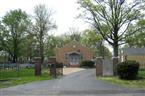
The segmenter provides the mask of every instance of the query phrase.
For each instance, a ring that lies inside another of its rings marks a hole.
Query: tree
[[[111,55],[110,50],[109,52],[108,48],[105,47],[103,43],[103,40],[100,34],[96,34],[95,30],[91,29],[89,29],[85,30],[82,34],[82,37],[81,42],[88,47],[91,48],[94,54],[94,57],[100,56],[105,57],[107,56],[108,57],[112,56]]]
[[[138,22],[141,17],[142,19],[143,13],[144,12],[141,12],[144,5],[145,5],[144,2],[138,2],[138,0],[136,1],[129,2],[126,0],[79,0],[79,3],[84,10],[82,11],[86,14],[83,14],[89,23],[93,25],[93,26],[96,30],[103,38],[105,40],[110,44],[112,45],[113,49],[113,55],[114,57],[118,57],[118,49],[120,45],[124,43],[125,38],[134,34],[138,31],[145,27],[138,26],[140,27],[135,27],[134,30],[130,31],[129,29],[134,23]]]
[[[67,33],[70,33],[65,35],[71,40],[69,41],[76,41],[80,42],[81,40],[81,34],[80,34],[78,29],[74,27],[70,27],[69,30],[70,31]]]
[[[23,56],[27,58],[27,61],[32,61],[35,56],[39,56],[37,54],[39,53],[35,51],[39,51],[36,49],[37,44],[36,46],[37,43],[36,42],[35,34],[34,34],[31,32],[29,32],[27,36],[26,35],[24,43],[23,46],[24,44]],[[24,54],[24,52],[25,52],[25,53]]]
[[[64,45],[65,44],[70,42],[73,41],[81,42],[81,34],[78,29],[79,28],[71,27],[70,27],[68,32],[62,35],[61,36],[63,40]]]
[[[13,63],[16,63],[18,59],[18,58],[21,54],[21,52],[20,52],[22,48],[21,45],[22,44],[24,39],[26,35],[25,33],[26,33],[29,23],[30,20],[29,19],[26,13],[20,9],[16,10],[12,10],[5,15],[2,20],[1,29],[0,40],[1,38],[0,43],[2,44],[2,48],[3,50],[8,52],[12,58]]]
[[[130,47],[145,47],[145,29],[143,29],[137,32],[131,36],[130,36],[127,38],[125,40],[127,44],[125,45],[128,45]],[[132,26],[130,30],[132,30],[136,27],[143,26],[145,25],[145,20],[140,20],[140,22],[139,22],[134,26]]]
[[[52,35],[48,37],[47,42],[45,45],[45,56],[49,57],[50,56],[55,56],[55,51],[57,47],[59,48],[63,46],[64,45],[63,38],[60,36],[54,36]]]
[[[130,37],[130,35],[127,39],[126,37],[126,42],[129,47],[145,47],[145,31],[140,31],[142,32],[139,32]]]
[[[36,32],[36,36],[39,46],[39,55],[41,58],[41,63],[43,63],[44,57],[44,43],[48,34],[47,32],[55,28],[56,28],[55,22],[53,22],[53,18],[52,17],[53,13],[52,10],[48,9],[47,9],[45,5],[41,5],[41,4],[39,5],[34,8],[34,12],[35,16],[34,15],[35,19],[34,30]]]
[[[103,40],[102,39],[102,38],[100,34],[96,34],[95,30],[89,29],[85,30],[84,31],[82,34],[82,43],[88,46],[89,47],[93,48],[97,47],[97,43]]]

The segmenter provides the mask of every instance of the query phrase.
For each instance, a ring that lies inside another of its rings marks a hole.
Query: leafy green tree
[[[38,51],[36,46],[37,46],[36,38],[35,37],[35,33],[34,35],[31,31],[31,33],[29,32],[25,38],[25,40],[23,44],[24,49],[23,52],[23,56],[26,57],[27,62],[28,61],[32,61],[34,57],[38,56],[38,52],[36,51]]]
[[[102,40],[102,38],[100,34],[96,34],[95,30],[88,29],[84,31],[82,35],[82,43],[88,46],[89,47],[93,48],[97,47],[97,43]]]
[[[18,58],[21,54],[21,49],[24,47],[21,47],[21,43],[22,44],[24,39],[26,35],[27,30],[29,23],[30,19],[29,21],[28,15],[25,12],[20,9],[16,10],[12,10],[5,15],[2,20],[1,29],[0,40],[1,38],[0,43],[2,44],[2,48],[3,50],[8,52],[10,55],[12,59],[12,62],[15,63],[17,62]]]
[[[78,29],[74,27],[70,27],[68,32],[60,36],[63,40],[63,44],[70,43],[68,42],[74,41],[81,42],[81,34]]]
[[[81,42],[89,48],[91,48],[93,50],[94,56],[95,57],[99,56],[106,57],[106,56],[109,57],[111,56],[111,54],[109,50],[107,50],[109,49],[105,47],[103,43],[103,40],[100,34],[96,34],[95,30],[89,29],[88,29],[84,31],[82,35],[82,39]]]
[[[128,45],[130,47],[145,47],[145,29],[143,29],[137,32],[131,36],[127,37],[125,40],[127,44],[125,45]],[[132,30],[136,27],[143,26],[145,25],[145,20],[141,19],[143,20],[139,20],[141,21],[136,24],[137,25],[132,26],[130,30]]]
[[[145,47],[145,31],[141,32],[139,32],[130,37],[126,38],[126,42],[129,47]]]
[[[76,41],[80,42],[81,40],[81,35],[78,29],[74,27],[70,27],[69,30],[68,34],[66,34],[66,38],[67,36],[69,40],[72,41]]]
[[[45,5],[40,5],[42,4],[38,5],[34,8],[34,12],[35,16],[34,15],[35,19],[34,30],[36,33],[36,35],[37,41],[39,45],[38,44],[39,48],[38,46],[39,50],[39,55],[41,58],[41,63],[43,63],[44,57],[44,43],[46,39],[46,38],[48,35],[48,31],[52,30],[52,29],[56,28],[55,22],[54,22],[52,17],[53,13],[52,10],[48,9],[47,9]]]
[[[143,28],[142,26],[136,27],[131,32],[129,29],[134,23],[139,22],[140,18],[142,18],[143,14],[144,14],[142,11],[145,4],[144,2],[138,2],[138,0],[130,2],[127,1],[129,0],[79,0],[79,3],[82,9],[84,14],[82,14],[87,20],[96,30],[103,38],[105,40],[113,47],[113,55],[114,57],[118,57],[118,50],[120,45],[124,43],[125,38],[134,34]]]
[[[45,45],[45,56],[47,57],[51,56],[55,56],[55,49],[58,48],[62,47],[64,45],[63,38],[59,36],[54,36],[52,35],[48,37],[47,42]]]

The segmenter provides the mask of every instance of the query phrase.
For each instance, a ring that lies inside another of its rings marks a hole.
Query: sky
[[[21,9],[27,13],[33,15],[34,8],[35,6],[40,4],[44,4],[46,5],[48,9],[52,9],[55,12],[53,16],[54,20],[56,21],[57,29],[53,31],[54,35],[60,35],[68,32],[69,30],[69,28],[73,27],[79,30],[80,31],[85,30],[83,29],[87,29],[88,25],[89,24],[87,24],[81,19],[79,19],[75,18],[79,15],[80,11],[78,9],[79,5],[77,4],[77,0],[0,0],[0,17],[3,17],[7,12],[11,10],[18,9],[20,8]]]

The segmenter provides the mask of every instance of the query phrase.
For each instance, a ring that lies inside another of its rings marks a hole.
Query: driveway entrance
[[[63,68],[63,75],[70,75],[77,72],[84,70],[87,70],[83,68]]]
[[[96,80],[95,73],[95,69],[86,69],[88,70],[84,70],[71,74],[67,75],[57,79],[44,81],[39,81],[17,86],[3,89],[0,89],[0,96],[145,96],[145,91],[143,90],[136,90],[124,88],[117,85],[111,84],[98,80]]]

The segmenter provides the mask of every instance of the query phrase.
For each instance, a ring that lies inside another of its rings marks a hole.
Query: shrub
[[[95,67],[94,66],[94,62],[89,60],[84,60],[86,61],[82,61],[80,65],[80,67],[91,68]]]
[[[126,62],[122,62],[118,64],[117,65],[117,73],[120,79],[132,80],[137,78],[139,67],[139,63],[135,61],[124,61]]]

